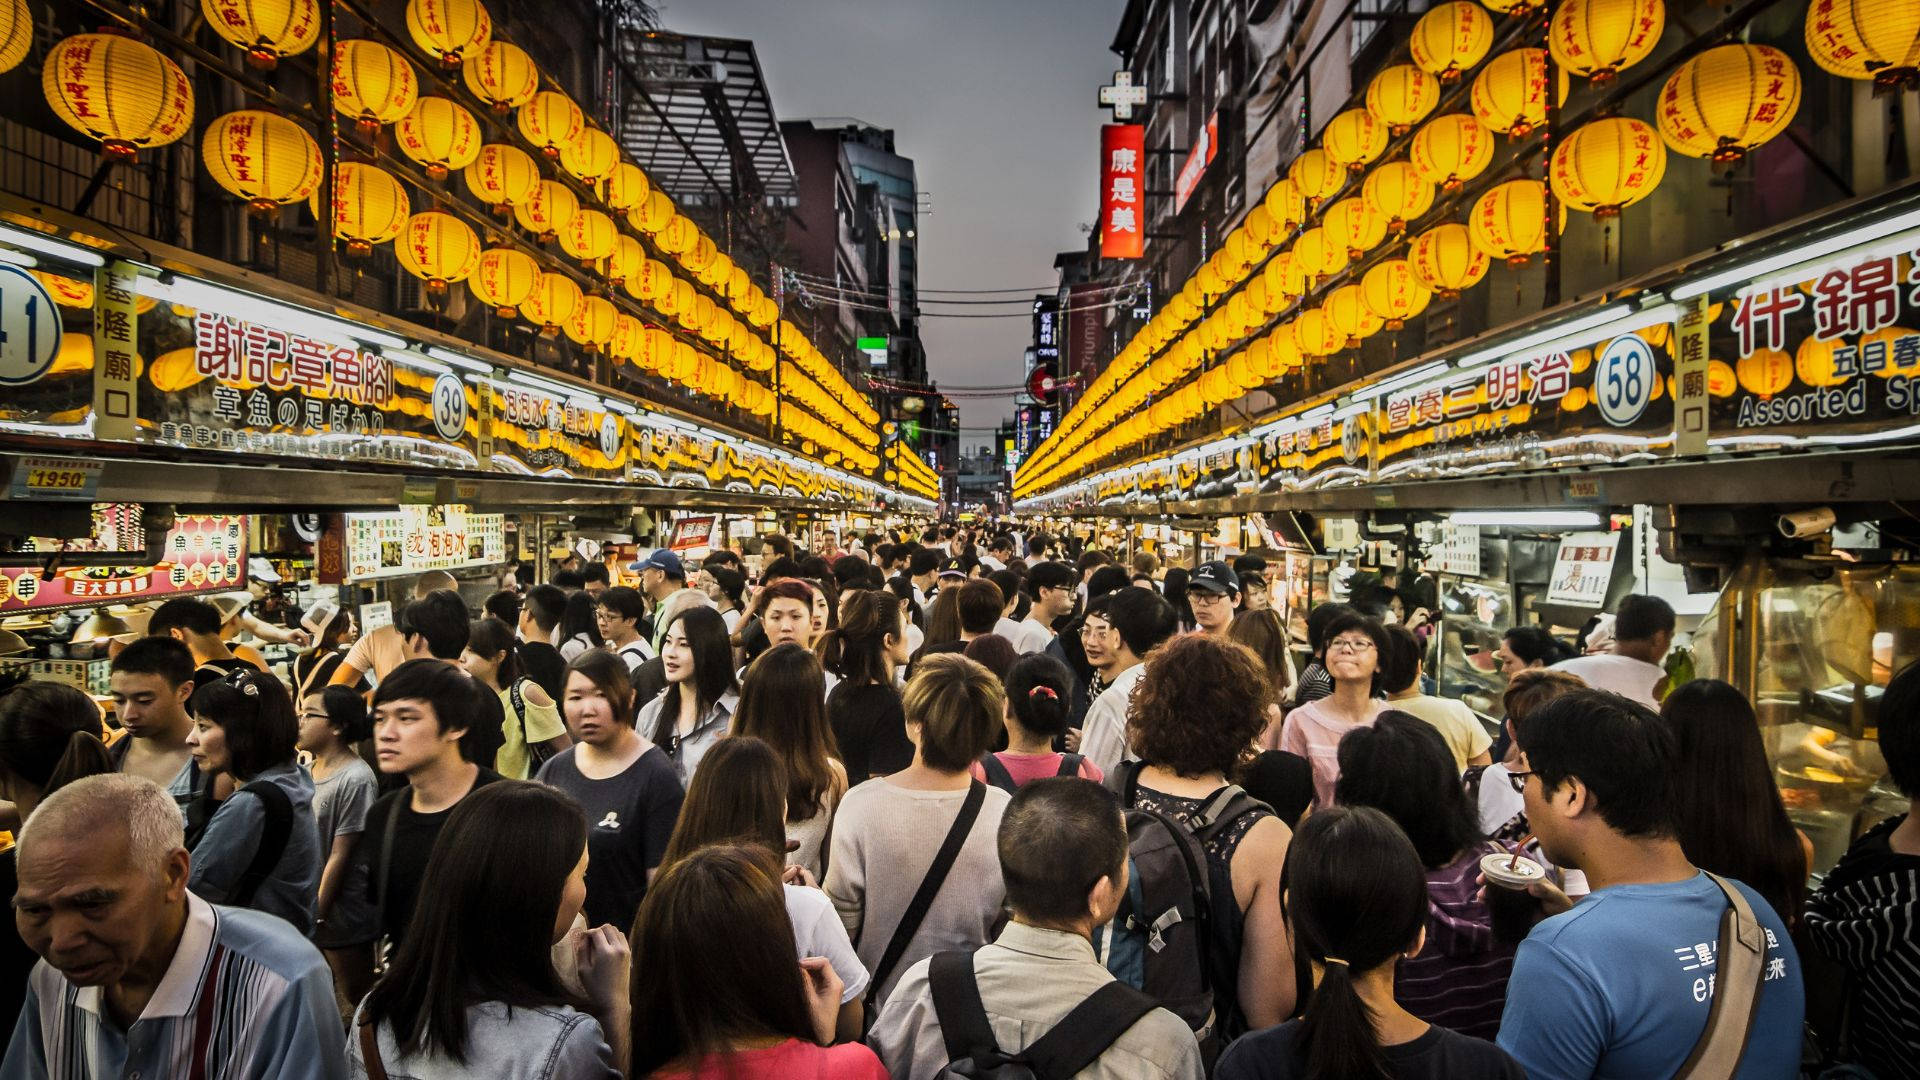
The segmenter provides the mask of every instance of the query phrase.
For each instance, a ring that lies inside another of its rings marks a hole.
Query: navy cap
[[[683,565],[678,556],[668,549],[655,549],[645,559],[630,564],[628,570],[635,572],[651,569],[661,570],[671,579],[684,580],[686,575]]]
[[[968,571],[963,561],[958,558],[950,558],[943,561],[940,567],[938,577],[955,576],[964,578],[969,576]]]
[[[1238,577],[1229,565],[1221,561],[1211,561],[1202,564],[1191,573],[1188,585],[1189,590],[1200,590],[1221,595],[1234,594],[1240,592],[1240,582]]]

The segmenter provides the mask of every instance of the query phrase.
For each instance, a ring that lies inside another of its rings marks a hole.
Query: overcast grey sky
[[[932,212],[921,225],[921,287],[933,289],[1025,288],[1054,282],[1054,253],[1084,246],[1082,225],[1095,219],[1099,127],[1105,115],[1095,96],[1117,65],[1107,48],[1125,5],[1121,0],[667,0],[660,3],[664,26],[675,32],[753,39],[780,118],[851,116],[896,131],[896,151],[915,160],[920,189],[931,194]],[[921,323],[934,379],[948,385],[999,385],[1020,381],[1031,328],[1027,319],[934,319]],[[960,400],[963,427],[990,427],[1012,413],[1009,400]],[[985,442],[991,432],[965,431],[965,443]]]

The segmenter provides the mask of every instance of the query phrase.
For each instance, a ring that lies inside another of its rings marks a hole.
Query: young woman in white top
[[[785,853],[787,865],[804,868],[817,879],[823,873],[824,857],[823,845],[834,809],[847,788],[847,775],[836,748],[833,730],[827,721],[823,670],[814,655],[796,644],[782,644],[766,651],[747,668],[730,736],[757,738],[768,744],[780,759],[786,772],[786,837],[794,849]]]
[[[734,674],[729,637],[719,613],[708,607],[692,607],[675,614],[666,626],[660,656],[668,687],[663,693],[641,709],[637,728],[672,759],[683,785],[689,783],[706,752],[728,732],[738,703],[738,687]]]

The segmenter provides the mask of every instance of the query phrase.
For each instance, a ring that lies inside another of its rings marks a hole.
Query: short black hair
[[[638,623],[645,619],[645,603],[638,590],[625,586],[616,586],[608,589],[598,598],[597,605],[624,619],[630,619]]]
[[[550,633],[559,623],[566,605],[566,594],[564,590],[552,584],[541,584],[529,589],[525,595],[523,607],[525,612],[541,630]]]
[[[1110,564],[1101,564],[1091,572],[1087,579],[1087,595],[1090,600],[1106,595],[1131,584],[1131,576],[1125,568]]]
[[[844,589],[855,583],[865,579],[871,566],[866,560],[857,555],[847,554],[835,559],[831,567],[832,575],[840,587]]]
[[[201,686],[191,698],[191,713],[221,726],[230,761],[227,771],[240,780],[250,780],[270,768],[295,762],[298,736],[298,720],[284,683],[251,667],[239,667],[219,679]]]
[[[579,571],[565,570],[559,570],[552,574],[550,580],[551,584],[563,590],[578,590],[584,587],[585,581],[583,574]]]
[[[1513,721],[1515,740],[1526,756],[1527,765],[1547,792],[1576,776],[1592,794],[1600,818],[1624,836],[1661,838],[1674,836],[1674,785],[1680,750],[1672,727],[1653,711],[1610,691],[1584,689],[1570,691]]]
[[[1232,567],[1236,575],[1243,577],[1249,574],[1264,574],[1268,566],[1267,560],[1259,555],[1244,553],[1233,559]]]
[[[1408,834],[1427,869],[1439,870],[1484,841],[1474,802],[1469,800],[1451,751],[1437,728],[1413,715],[1389,708],[1381,713],[1371,725],[1356,726],[1342,737],[1336,751],[1340,772],[1335,791],[1336,802],[1349,806],[1371,806],[1388,814]]]
[[[1049,560],[1036,563],[1029,568],[1026,578],[1026,585],[1030,595],[1037,599],[1041,588],[1073,588],[1077,583],[1077,575],[1071,567],[1063,563]]]
[[[956,590],[956,607],[962,630],[972,634],[988,634],[993,632],[1004,609],[1005,599],[997,585],[987,579],[971,579],[962,583]]]
[[[986,574],[986,578],[1000,588],[1003,598],[1003,604],[1023,592],[1024,579],[1019,571],[1011,569],[1003,569]]]
[[[779,556],[767,563],[763,568],[761,580],[763,584],[785,578],[800,578],[805,575],[800,563],[790,556]]]
[[[111,671],[133,674],[148,674],[162,676],[169,685],[177,687],[193,681],[196,664],[191,651],[185,643],[165,636],[150,636],[137,639],[127,645],[111,662]]]
[[[1390,694],[1399,693],[1413,686],[1418,676],[1423,658],[1423,648],[1418,637],[1402,625],[1392,625],[1384,628],[1388,646],[1378,655],[1378,678],[1380,688]]]
[[[1535,624],[1524,624],[1509,628],[1501,637],[1509,649],[1525,664],[1539,663],[1549,666],[1572,657],[1573,651],[1543,626]]]
[[[451,589],[442,589],[407,603],[402,609],[395,625],[403,638],[418,635],[425,639],[431,656],[443,660],[457,660],[467,645],[470,627],[470,613],[464,601]]]
[[[322,689],[319,694],[330,725],[342,743],[357,743],[372,735],[372,722],[367,703],[361,692],[344,685],[331,685]]]
[[[1636,594],[1624,597],[1617,606],[1614,629],[1615,641],[1647,641],[1662,633],[1672,634],[1676,625],[1675,612],[1666,601],[1656,596]]]
[[[909,558],[909,574],[916,577],[931,573],[938,569],[942,558],[938,552],[930,548],[921,548],[915,550]]]
[[[1128,854],[1128,835],[1116,794],[1086,779],[1047,777],[1022,785],[1005,809],[997,834],[997,846],[1009,907],[1025,921],[1056,925],[1070,923],[1088,915],[1088,891],[1104,876],[1118,880]]]
[[[583,586],[592,583],[611,583],[611,577],[607,564],[596,561],[588,564],[580,572]]]
[[[999,534],[992,537],[987,544],[989,552],[1002,551],[1002,550],[1011,552],[1016,548],[1012,536],[1005,534]]]
[[[1321,604],[1311,609],[1306,618],[1306,623],[1310,648],[1316,656],[1322,654],[1329,636],[1325,631],[1330,622],[1343,615],[1356,611],[1347,604],[1330,602]]]
[[[373,706],[404,700],[424,701],[433,708],[438,730],[442,733],[454,730],[469,731],[480,715],[478,696],[484,689],[462,669],[440,660],[422,658],[408,661],[395,668],[376,686],[372,700]]]
[[[738,554],[730,549],[720,548],[713,551],[704,558],[701,563],[702,568],[710,571],[717,567],[732,567],[739,570],[743,565],[742,560]]]
[[[1392,648],[1391,641],[1382,622],[1349,606],[1325,623],[1322,629],[1321,648],[1330,648],[1333,641],[1349,631],[1361,631],[1372,641],[1375,647],[1375,669],[1372,679],[1372,691],[1378,693],[1385,689],[1385,665]]]
[[[1128,585],[1108,593],[1089,605],[1088,615],[1097,614],[1110,623],[1128,648],[1138,657],[1142,657],[1168,639],[1177,628],[1172,607],[1157,593],[1141,587]]]
[[[150,617],[147,633],[152,636],[167,636],[172,629],[178,628],[193,634],[206,636],[217,635],[223,621],[218,610],[211,603],[192,597],[176,597],[160,604]]]
[[[1888,773],[1897,789],[1910,797],[1920,795],[1920,660],[1908,664],[1890,680],[1879,703],[1878,716],[1879,747],[1888,767]]]
[[[489,616],[497,619],[509,626],[517,625],[521,608],[521,597],[511,590],[499,590],[487,597],[483,604],[483,610]]]

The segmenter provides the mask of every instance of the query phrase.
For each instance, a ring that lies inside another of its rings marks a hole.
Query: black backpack
[[[1116,980],[1108,983],[1080,1003],[1042,1037],[1023,1050],[1009,1055],[998,1048],[974,977],[972,952],[940,952],[931,957],[930,976],[932,999],[949,1059],[947,1070],[951,1075],[977,1080],[1067,1080],[1095,1062],[1121,1036],[1158,1005],[1152,998]]]
[[[1225,1042],[1243,1032],[1245,1025],[1238,1008],[1236,979],[1241,945],[1242,917],[1234,897],[1229,867],[1215,864],[1206,854],[1205,843],[1244,815],[1272,810],[1232,783],[1211,794],[1192,825],[1165,814],[1136,806],[1140,762],[1122,762],[1108,778],[1109,786],[1122,795],[1129,840],[1129,885],[1101,949],[1103,962],[1121,983],[1137,988],[1189,1024],[1207,1061],[1212,1062]]]
[[[989,752],[980,759],[988,783],[1011,794],[1017,792],[1019,786],[995,753]],[[1063,753],[1055,777],[1078,777],[1085,757],[1076,753]]]

